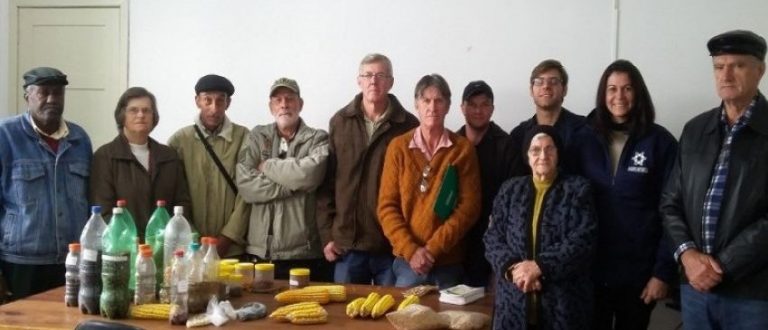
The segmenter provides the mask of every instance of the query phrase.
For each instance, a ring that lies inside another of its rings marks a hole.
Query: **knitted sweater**
[[[448,265],[463,262],[464,250],[460,243],[467,232],[477,219],[481,208],[481,193],[479,167],[474,148],[469,140],[451,132],[449,137],[453,144],[450,148],[439,149],[429,163],[421,150],[409,148],[409,142],[413,139],[414,129],[393,139],[388,146],[381,178],[378,206],[378,216],[385,235],[393,246],[393,255],[409,260],[419,247],[425,247],[436,260],[435,265]],[[457,204],[450,216],[444,222],[439,219],[433,209],[445,171],[451,164],[457,167],[459,184]],[[427,191],[422,193],[419,188],[422,178],[422,174],[427,163],[431,168],[427,177]]]

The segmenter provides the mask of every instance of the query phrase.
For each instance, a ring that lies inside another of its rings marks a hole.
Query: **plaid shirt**
[[[715,241],[716,232],[726,185],[726,180],[728,175],[731,146],[735,135],[749,122],[755,103],[754,99],[745,112],[732,127],[728,126],[725,109],[721,109],[721,115],[720,120],[723,125],[725,132],[721,148],[705,198],[702,220],[702,251],[707,254],[713,254]],[[694,241],[682,243],[675,252],[676,260],[686,250],[695,247]]]

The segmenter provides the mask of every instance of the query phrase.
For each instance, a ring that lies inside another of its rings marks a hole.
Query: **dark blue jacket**
[[[595,284],[613,288],[621,287],[641,290],[653,275],[669,284],[676,279],[676,265],[672,256],[673,252],[667,239],[662,240],[662,218],[658,209],[662,190],[674,162],[677,146],[675,138],[663,127],[653,124],[643,136],[630,136],[623,149],[615,175],[612,175],[609,142],[588,123],[572,136],[572,143],[566,154],[567,169],[590,180],[593,187],[599,227],[599,236],[594,273]]]

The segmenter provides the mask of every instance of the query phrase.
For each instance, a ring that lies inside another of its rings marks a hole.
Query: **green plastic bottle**
[[[126,200],[120,198],[117,202],[117,207],[123,208],[123,215],[125,216],[125,220],[128,226],[128,234],[130,238],[133,243],[131,248],[130,259],[130,267],[131,274],[135,274],[136,270],[135,268],[136,262],[138,255],[138,249],[139,239],[137,229],[134,218],[128,209]],[[135,276],[130,276],[129,289],[133,292],[135,289],[136,281]]]
[[[149,220],[145,232],[145,243],[151,245],[153,253],[153,259],[157,270],[157,282],[158,290],[163,283],[163,272],[164,268],[163,259],[164,255],[163,244],[163,232],[170,218],[166,208],[166,200],[158,200],[156,203],[157,206]]]
[[[102,258],[102,269],[101,274],[103,285],[100,297],[100,307],[101,315],[113,319],[121,319],[128,317],[128,310],[131,300],[131,295],[128,286],[131,277],[130,257],[132,248],[135,244],[135,240],[131,234],[130,226],[122,208],[117,207],[113,209],[112,217],[102,236],[103,253]]]

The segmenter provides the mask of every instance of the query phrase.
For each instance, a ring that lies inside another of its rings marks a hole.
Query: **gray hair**
[[[441,94],[446,100],[449,105],[451,101],[451,92],[448,84],[444,78],[438,74],[434,73],[432,74],[423,76],[416,85],[414,93],[414,97],[417,101],[423,94],[424,90],[430,87],[435,87]]]
[[[383,63],[386,67],[388,75],[393,75],[392,63],[388,57],[384,55],[377,53],[368,54],[361,60],[359,70],[361,70],[364,65],[375,63]]]

